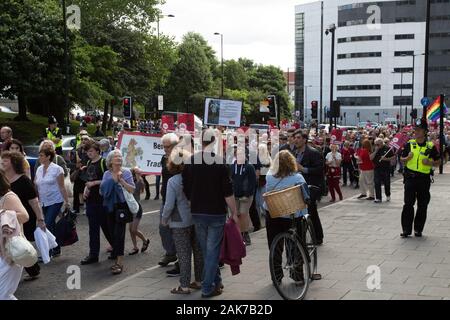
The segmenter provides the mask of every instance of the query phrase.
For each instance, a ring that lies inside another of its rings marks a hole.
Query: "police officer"
[[[421,238],[427,215],[427,207],[430,200],[430,189],[432,170],[433,166],[438,166],[440,162],[439,152],[432,142],[427,140],[428,127],[425,119],[418,119],[414,128],[414,135],[415,139],[410,140],[405,146],[401,156],[401,161],[405,163],[404,174],[404,205],[401,220],[403,232],[400,237],[405,238],[411,235],[414,221],[414,231],[416,236]],[[414,205],[417,198],[417,210],[414,218]]]
[[[55,145],[55,150],[56,154],[61,155],[62,155],[62,131],[58,126],[57,120],[54,116],[50,116],[48,119],[48,126],[45,130],[44,137],[44,139],[52,140]]]

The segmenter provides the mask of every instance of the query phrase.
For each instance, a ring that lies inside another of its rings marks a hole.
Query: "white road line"
[[[107,291],[119,286],[124,283],[135,278],[136,278],[145,273],[161,267],[158,265],[156,265],[156,266],[148,268],[126,278],[102,290],[87,298],[85,299],[88,300],[92,300],[100,296],[107,295]]]
[[[144,212],[143,215],[154,214],[154,213],[158,213],[161,211],[159,210],[153,210],[155,211]]]

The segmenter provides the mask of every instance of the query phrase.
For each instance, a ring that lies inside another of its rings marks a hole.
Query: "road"
[[[107,259],[108,254],[106,250],[107,244],[105,238],[101,235],[101,251],[99,263],[80,267],[80,262],[88,253],[88,224],[86,215],[79,214],[77,228],[80,241],[71,246],[62,248],[62,254],[46,265],[41,264],[41,277],[33,282],[21,282],[15,296],[21,300],[43,299],[48,300],[79,300],[84,299],[132,275],[157,264],[163,253],[158,229],[160,200],[142,200],[141,203],[145,213],[141,221],[140,229],[150,241],[150,245],[146,253],[127,256],[132,247],[130,236],[127,230],[125,249],[124,271],[121,275],[113,276],[110,271],[111,261]],[[79,266],[81,271],[81,289],[68,290],[67,281],[70,276],[67,272],[68,266]],[[343,187],[344,198],[349,198],[360,193],[353,188]],[[329,205],[329,196],[323,198],[318,208],[322,208]],[[151,191],[154,196],[154,187],[151,187]],[[140,248],[142,243],[138,239]],[[396,175],[397,180],[401,175]],[[23,276],[27,275],[24,270]]]

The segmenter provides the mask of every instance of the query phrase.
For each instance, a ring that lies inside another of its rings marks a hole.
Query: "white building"
[[[296,107],[301,110],[306,103],[306,120],[311,118],[311,101],[316,99],[325,111],[330,108],[331,33],[326,36],[325,31],[331,24],[335,24],[334,99],[341,101],[341,116],[346,115],[345,123],[356,124],[359,120],[357,116],[359,111],[360,120],[382,121],[386,118],[399,116],[404,121],[406,113],[409,122],[413,102],[420,118],[422,111],[420,101],[423,96],[426,25],[426,1],[422,0],[394,1],[390,0],[375,1],[337,0],[327,0],[296,6]],[[434,99],[438,94],[449,92],[450,74],[450,0],[431,0],[430,49],[429,61],[428,96]],[[414,98],[412,95],[413,73],[414,75]],[[323,77],[321,86],[321,61],[322,63]],[[323,50],[323,61],[321,57],[321,46]]]

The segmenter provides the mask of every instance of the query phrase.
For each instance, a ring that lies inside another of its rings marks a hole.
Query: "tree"
[[[212,86],[212,73],[210,67],[210,62],[205,52],[205,48],[199,45],[197,40],[189,34],[183,38],[183,42],[178,46],[178,61],[174,67],[170,76],[167,89],[169,104],[178,109],[185,110],[190,98],[195,94],[208,92]]]
[[[52,0],[2,0],[0,6],[0,53],[0,95],[12,98],[18,97],[19,105],[19,114],[16,120],[27,120],[27,106],[31,99],[45,97],[54,102],[58,101],[61,96],[63,80],[63,44],[61,18],[60,11],[56,2]]]
[[[234,60],[228,60],[224,63],[225,87],[234,90],[240,89],[244,89],[248,88],[248,77],[246,71],[243,66],[243,65],[238,62]]]

